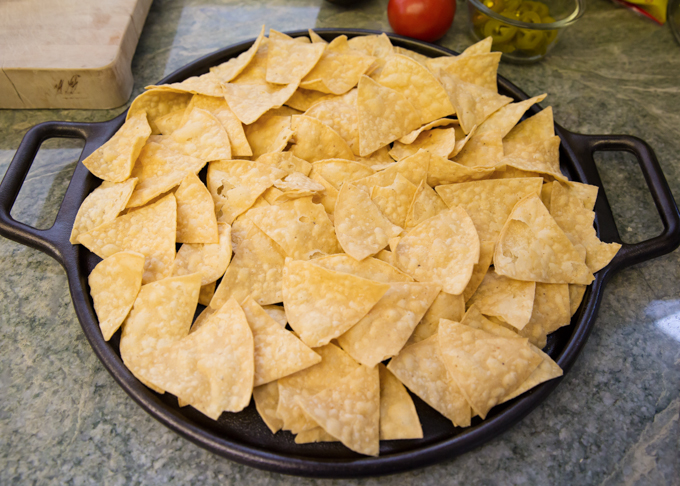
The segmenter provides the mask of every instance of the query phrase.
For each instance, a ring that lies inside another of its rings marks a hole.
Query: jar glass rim
[[[583,14],[585,10],[585,0],[574,0],[574,10],[569,16],[551,23],[529,23],[505,17],[490,9],[480,0],[467,0],[476,8],[491,18],[495,19],[507,24],[521,29],[546,30],[554,30],[566,27],[577,21]]]

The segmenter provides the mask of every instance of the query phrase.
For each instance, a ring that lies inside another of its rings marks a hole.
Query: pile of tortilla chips
[[[181,406],[190,405],[216,421],[224,412],[241,412],[252,401],[271,432],[292,431],[297,443],[336,441],[361,454],[379,455],[379,440],[418,439],[424,436],[409,390],[459,427],[469,426],[474,415],[484,419],[490,409],[563,372],[542,350],[549,334],[569,323],[594,275],[612,259],[621,245],[599,241],[593,225],[597,187],[568,181],[559,170],[559,145],[550,108],[520,122],[527,110],[545,95],[517,103],[497,93],[496,75],[500,54],[490,53],[490,37],[457,56],[432,59],[391,45],[387,36],[336,37],[329,43],[314,33],[294,39],[273,30],[267,39],[263,30],[250,49],[204,74],[178,83],[151,87],[133,102],[124,125],[114,137],[83,162],[104,183],[85,199],[76,218],[71,238],[103,259],[88,277],[92,298],[105,340],[120,330],[120,356],[133,374],[154,391],[176,395]]]

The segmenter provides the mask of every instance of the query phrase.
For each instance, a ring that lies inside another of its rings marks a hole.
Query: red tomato
[[[456,0],[390,0],[388,6],[388,20],[394,31],[398,34],[430,42],[435,41],[443,37],[452,24],[456,7]]]

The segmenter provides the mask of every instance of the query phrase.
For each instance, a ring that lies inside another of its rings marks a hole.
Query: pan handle
[[[27,175],[43,142],[51,138],[78,138],[86,141],[80,159],[81,161],[109,138],[116,129],[115,123],[110,122],[100,123],[47,122],[32,127],[25,135],[0,185],[0,235],[44,252],[64,265],[64,256],[60,248],[63,244],[65,233],[70,235],[70,229],[78,209],[78,205],[65,205],[63,200],[53,226],[48,229],[37,229],[15,220],[10,213]],[[75,171],[87,170],[80,162]],[[68,193],[73,188],[69,185]],[[69,199],[65,195],[64,200]]]
[[[677,248],[680,244],[680,213],[654,151],[646,142],[637,137],[625,135],[588,135],[569,133],[570,138],[574,139],[574,145],[580,147],[579,156],[593,170],[587,175],[588,179],[595,179],[598,185],[602,185],[596,170],[593,155],[597,151],[624,151],[634,154],[641,169],[664,227],[662,233],[657,236],[641,242],[632,244],[625,243],[610,264],[608,268],[614,271],[669,253]],[[605,199],[603,206],[607,206],[605,212],[613,223],[613,216]],[[620,241],[620,237],[616,231],[616,235],[608,235],[607,241]],[[601,206],[598,210],[605,209]]]

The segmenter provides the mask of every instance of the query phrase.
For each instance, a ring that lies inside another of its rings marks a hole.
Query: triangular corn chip
[[[441,291],[414,330],[406,345],[414,344],[437,334],[440,319],[447,319],[459,322],[465,313],[465,303],[461,294],[457,295],[448,294]]]
[[[361,260],[376,253],[387,246],[389,239],[397,236],[402,232],[402,228],[393,224],[371,200],[368,194],[358,187],[346,182],[338,194],[335,211],[335,228],[339,243],[346,252],[357,260]]]
[[[398,173],[417,186],[420,182],[426,178],[431,154],[426,151],[422,150],[411,156],[407,157],[385,169],[378,172],[370,176],[359,179],[354,182],[355,185],[364,187],[369,189],[375,186],[388,186],[393,183]]]
[[[218,230],[212,197],[204,184],[195,174],[190,172],[184,179],[175,193],[177,204],[177,230],[176,243],[218,243]]]
[[[466,303],[470,298],[474,294],[486,275],[492,262],[495,245],[493,242],[485,241],[480,241],[480,255],[479,262],[474,265],[472,276],[463,293],[464,299]],[[458,322],[456,319],[450,319]]]
[[[401,93],[381,85],[366,76],[362,76],[359,81],[357,99],[357,104],[359,124],[359,154],[363,156],[369,154],[409,133],[421,125],[421,115],[411,103]]]
[[[392,283],[389,289],[368,313],[359,322],[338,338],[338,344],[357,361],[367,366],[372,367],[384,360],[398,354],[408,340],[414,329],[439,293],[441,287],[437,284],[412,282],[414,283]]]
[[[357,90],[353,89],[344,95],[340,96],[328,96],[324,99],[320,100],[308,109],[304,115],[315,118],[327,125],[337,132],[345,141],[355,155],[359,155],[358,114],[356,104]]]
[[[303,343],[292,333],[284,329],[275,321],[249,296],[244,300],[242,307],[253,335],[254,343],[255,373],[254,386],[260,386],[309,367],[320,362],[322,358]]]
[[[155,120],[172,112],[185,109],[188,105],[192,97],[190,93],[175,92],[166,90],[152,89],[141,94],[134,99],[126,115],[126,120],[139,116],[140,113],[145,112],[148,122],[153,134],[160,134],[161,132],[155,122]]]
[[[395,164],[396,162],[389,154],[389,146],[384,146],[377,150],[366,156],[357,156],[356,159],[359,163],[371,168],[376,171],[383,170]]]
[[[274,186],[279,190],[284,191],[284,195],[280,195],[274,200],[281,201],[310,196],[320,196],[325,190],[325,186],[320,183],[313,180],[299,172],[296,172],[289,174],[281,181],[275,181]]]
[[[279,400],[277,410],[277,416],[283,420],[283,429],[296,433],[317,428],[318,424],[308,417],[303,411],[296,400],[298,396],[307,397],[317,394],[333,385],[359,367],[359,366],[349,355],[333,344],[328,344],[315,350],[322,358],[321,362],[311,367],[286,377],[279,380]]]
[[[98,263],[87,278],[95,310],[104,339],[108,341],[123,323],[133,305],[141,287],[144,264],[144,255],[133,252],[119,252]]]
[[[313,166],[308,162],[295,156],[290,152],[277,152],[265,154],[257,158],[257,162],[275,167],[289,174],[295,172],[299,172],[304,175],[309,176]]]
[[[172,275],[174,276],[201,273],[201,285],[204,286],[214,282],[223,276],[230,261],[232,253],[231,236],[231,226],[225,223],[218,223],[218,242],[211,244],[184,244],[177,253],[173,267]]]
[[[129,118],[117,132],[103,145],[86,158],[82,162],[89,171],[99,178],[111,182],[122,182],[130,177],[134,164],[142,148],[151,134],[151,130],[145,112],[139,112]]]
[[[563,371],[552,358],[538,348],[533,348],[532,351],[544,359],[539,365],[523,383],[513,392],[502,399],[501,403],[508,401],[522,394],[540,384],[563,375]]]
[[[424,401],[459,427],[466,427],[470,425],[471,419],[471,413],[470,406],[458,386],[451,378],[439,356],[438,347],[438,336],[434,335],[427,339],[406,347],[394,358],[390,362],[387,367],[405,386]]]
[[[494,254],[494,263],[496,272],[514,279],[550,283],[566,283],[589,284],[595,279],[577,251],[542,203],[538,195],[532,194],[517,203],[501,232]]]
[[[404,227],[408,210],[410,206],[417,189],[417,187],[407,179],[400,174],[397,174],[393,183],[388,186],[374,186],[371,192],[371,199],[385,216],[394,224],[401,227]]]
[[[490,52],[492,47],[493,40],[491,36],[489,36],[481,40],[465,49],[465,50],[459,57],[471,55],[476,55]]]
[[[337,254],[315,259],[313,263],[327,269],[332,271],[351,274],[362,278],[384,283],[407,282],[413,282],[413,279],[396,268],[389,264],[371,257],[361,260],[357,260],[346,254]]]
[[[421,125],[454,113],[454,109],[445,90],[432,73],[419,63],[410,58],[398,54],[394,54],[388,58],[377,80],[381,85],[392,89],[402,94],[415,108],[420,115],[420,121]]]
[[[116,218],[120,212],[124,209],[138,181],[135,177],[120,183],[114,183],[104,182],[86,197],[79,209],[75,219],[69,241],[73,244],[78,243],[77,239],[80,234],[85,233],[99,226]]]
[[[205,285],[202,285],[200,290],[198,302],[204,306],[208,306],[214,295],[216,287],[216,282],[212,282]]]
[[[218,78],[221,83],[227,83],[237,77],[251,61],[257,52],[264,39],[265,28],[263,24],[260,33],[250,48],[236,57],[232,58],[228,61],[210,69],[211,72]]]
[[[280,107],[290,98],[297,88],[297,84],[294,83],[286,85],[260,84],[237,84],[229,83],[223,85],[224,96],[231,109],[241,122],[247,125],[251,124],[258,120],[261,116],[271,109]]]
[[[570,284],[569,287],[570,309],[570,315],[574,316],[579,308],[584,296],[587,287],[584,285]]]
[[[473,222],[462,208],[457,207],[446,211],[442,211],[438,215],[426,220],[411,230],[400,241],[395,251],[398,267],[417,281],[424,282],[436,282],[442,285],[442,291],[452,294],[461,294],[470,279],[473,267],[479,261],[480,243]]]
[[[181,82],[163,85],[153,85],[144,87],[148,90],[151,89],[164,90],[197,94],[213,97],[221,97],[223,94],[220,81],[211,71],[207,73],[199,76],[193,76],[188,78]]]
[[[283,328],[286,328],[287,320],[283,306],[277,305],[265,305],[261,306],[270,317],[275,321]]]
[[[531,318],[536,288],[536,283],[516,280],[500,275],[493,271],[488,271],[478,289],[471,297],[467,304],[476,306],[482,314],[499,317],[519,330],[523,329],[528,323]]]
[[[494,112],[512,101],[509,97],[500,95],[494,90],[487,89],[478,85],[466,82],[444,71],[440,71],[440,79],[449,97],[454,108],[462,129],[467,135],[474,125],[479,125],[487,119]]]
[[[437,193],[423,180],[418,187],[415,193],[407,212],[404,228],[408,231],[422,222],[434,216],[448,208]]]
[[[445,320],[440,321],[438,337],[440,356],[447,370],[477,414],[484,419],[491,408],[501,402],[504,397],[518,388],[538,366],[542,361],[541,357],[532,351],[531,345],[524,338],[502,337],[465,325],[465,317],[462,323]]]
[[[418,137],[422,132],[430,130],[437,127],[458,126],[459,124],[458,120],[450,118],[442,118],[426,124],[404,136],[399,139],[399,142],[403,144],[412,144]]]
[[[556,136],[549,139],[541,140],[531,144],[518,147],[512,154],[505,157],[499,162],[499,165],[505,165],[526,171],[536,172],[541,174],[545,174],[555,179],[567,182],[566,177],[560,172],[559,157],[559,152],[560,138]]]
[[[380,409],[380,392],[379,371],[374,367],[361,366],[329,388],[311,397],[298,397],[297,399],[303,410],[327,432],[338,439],[346,446],[352,450],[363,454],[375,456],[379,455]]]
[[[590,208],[586,207],[577,194],[578,189],[573,185],[563,185],[556,181],[553,184],[550,207],[550,213],[563,231],[574,245],[582,245],[586,250],[586,263],[589,269],[594,273],[605,267],[612,259],[621,247],[620,243],[605,243],[600,241],[593,226],[595,214]]]
[[[144,254],[146,258],[144,269],[143,283],[148,283],[171,275],[175,252],[176,220],[176,201],[174,195],[170,194],[154,204],[121,216],[90,231],[79,236],[77,241],[102,258],[106,258],[120,251],[134,251]]]
[[[282,248],[286,255],[294,259],[308,260],[315,257],[342,252],[335,234],[333,226],[322,206],[311,202],[311,197],[295,199],[271,206],[256,209],[249,211],[249,219]]]
[[[555,136],[554,127],[554,123],[552,107],[548,107],[543,110],[515,126],[503,139],[503,145],[505,154],[510,155],[523,145],[527,145],[538,140],[545,140]]]
[[[253,205],[259,196],[277,180],[286,176],[285,172],[272,166],[256,162],[236,161],[223,161],[211,163],[208,169],[207,180],[207,186],[213,198],[218,222],[226,222],[231,224],[235,218]]]
[[[524,114],[533,104],[541,102],[546,97],[546,93],[523,101],[506,105],[495,112],[483,123],[478,127],[477,134],[480,135],[487,133],[494,133],[498,135],[502,138],[508,134],[521,118]]]
[[[481,241],[496,241],[510,213],[517,202],[525,196],[532,193],[539,195],[543,181],[539,178],[525,178],[523,179],[511,179],[479,181],[439,186],[435,188],[436,191],[450,208],[461,206],[468,214],[473,221]]]
[[[285,258],[276,244],[251,222],[247,220],[243,222],[236,222],[232,230],[232,234],[240,232],[244,235],[236,247],[234,257],[228,267],[220,283],[210,304],[210,308],[217,309],[225,302],[232,297],[241,302],[250,294],[259,305],[274,304],[282,301],[281,284],[282,272]]]
[[[390,285],[368,280],[348,274],[328,270],[309,262],[287,260],[283,271],[283,301],[290,326],[309,347],[322,346],[345,332],[363,318],[388,290]]]
[[[340,442],[336,438],[326,432],[323,428],[319,427],[315,427],[315,428],[308,430],[303,431],[295,436],[295,444],[303,444],[321,442]]]
[[[311,70],[317,63],[321,57],[325,49],[325,44],[301,43],[292,39],[278,38],[273,38],[270,30],[270,39],[268,45],[267,64],[266,81],[269,83],[280,84],[299,83]]]
[[[341,159],[353,160],[354,156],[352,151],[343,138],[334,130],[317,119],[308,116],[300,115],[292,116],[291,128],[295,133],[295,143],[290,151],[296,156],[312,163],[319,160],[338,158]]]
[[[319,174],[326,181],[332,185],[335,189],[339,190],[344,182],[350,182],[367,177],[375,173],[373,169],[357,162],[341,159],[330,159],[328,160],[321,160],[314,163],[312,168],[313,172]]]
[[[256,408],[260,416],[270,430],[274,434],[283,427],[283,421],[277,416],[276,411],[279,399],[278,382],[274,381],[267,384],[253,388],[253,396]]]
[[[552,194],[553,182],[545,182],[542,187],[540,196],[543,203],[550,212],[551,206],[551,200]]]
[[[162,135],[169,135],[181,126],[184,115],[187,110],[183,108],[174,111],[156,119],[155,122],[158,129]]]
[[[308,29],[309,35],[309,39],[310,39],[312,43],[316,43],[327,44],[327,42],[315,32],[311,29]],[[298,40],[300,39],[299,37]]]
[[[423,437],[423,433],[419,418],[412,400],[402,383],[381,363],[378,366],[380,378],[380,440],[418,439]]]
[[[571,316],[570,311],[570,298],[567,284],[556,284],[536,283],[536,291],[531,318],[529,322],[518,334],[529,339],[532,344],[541,349],[545,347],[547,343],[547,335],[564,326],[569,325]]]
[[[122,328],[120,343],[121,358],[129,370],[143,383],[148,384],[151,372],[159,357],[171,344],[180,340],[188,335],[192,320],[194,315],[200,288],[200,275],[194,274],[186,276],[163,279],[141,287],[133,306]],[[163,393],[165,389],[161,386],[150,383],[156,391]]]
[[[302,88],[298,88],[292,96],[287,101],[285,105],[300,111],[305,112],[322,99],[328,96],[328,94],[321,92]]]
[[[452,155],[453,160],[462,165],[469,167],[496,167],[503,164],[504,153],[502,140],[499,134],[491,132],[477,136],[475,125],[464,140],[457,142],[455,151]]]
[[[311,179],[323,185],[326,191],[321,195],[313,198],[313,202],[322,204],[328,215],[332,216],[334,212],[337,199],[339,192],[334,186],[327,181],[318,173],[313,171],[309,173]]]
[[[227,132],[231,148],[232,157],[241,156],[251,156],[252,152],[244,132],[243,126],[237,117],[231,110],[223,97],[218,98],[211,96],[195,95],[191,100],[185,112],[185,117],[195,107],[203,109],[214,115],[219,121]]]
[[[454,127],[424,131],[410,144],[406,145],[396,140],[393,147],[389,152],[390,156],[398,160],[402,159],[417,152],[418,150],[423,149],[435,155],[446,158],[453,152],[456,146],[456,135]]]
[[[195,106],[185,117],[181,126],[166,137],[162,137],[160,143],[174,151],[206,161],[225,159],[231,159],[231,149],[228,134],[219,120],[211,113]]]
[[[444,56],[427,60],[426,64],[429,69],[434,72],[443,71],[465,82],[475,84],[491,91],[497,92],[497,71],[501,56],[501,52],[486,52],[486,53],[462,55],[454,57],[452,56]]]
[[[467,167],[458,163],[432,153],[428,169],[427,183],[433,187],[440,185],[472,181],[486,178],[493,172],[494,168],[478,167]]]
[[[294,133],[290,126],[291,120],[291,116],[274,116],[264,115],[252,124],[245,127],[245,133],[249,144],[251,148],[253,157],[256,159],[264,154],[282,152],[292,138]]]

